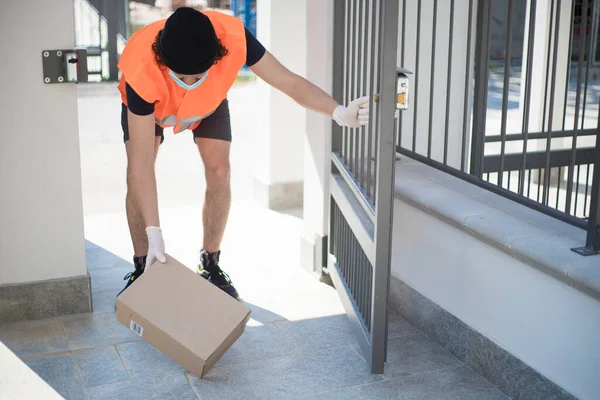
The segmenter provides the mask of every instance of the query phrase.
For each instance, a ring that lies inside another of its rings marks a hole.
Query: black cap
[[[214,28],[209,18],[204,14],[190,7],[180,7],[167,19],[160,38],[160,53],[167,67],[174,72],[187,75],[192,75],[202,73],[209,69],[213,64],[217,54],[218,42]]]

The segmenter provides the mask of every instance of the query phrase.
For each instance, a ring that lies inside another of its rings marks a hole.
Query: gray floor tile
[[[297,347],[292,344],[275,326],[269,324],[264,326],[254,327],[247,327],[244,333],[231,347],[215,365],[225,365],[251,361],[288,355],[298,352]]]
[[[62,396],[68,400],[85,399],[85,395],[71,355],[60,355],[34,359],[25,361],[27,365]]]
[[[96,248],[86,249],[86,262],[88,270],[93,270],[105,268],[124,267],[128,268],[133,269],[133,263],[120,257],[103,248],[97,247]]]
[[[275,322],[275,325],[298,347],[305,352],[338,347],[355,344],[356,340],[349,321],[347,315],[337,315],[334,316],[302,320],[298,321],[285,321]]]
[[[118,345],[117,348],[128,370],[133,378],[140,378],[157,375],[178,372],[183,372],[186,370],[148,343],[144,341]]]
[[[106,346],[97,348],[77,351],[73,353],[77,363],[84,385],[89,386],[101,385],[130,379],[129,376],[114,346]]]
[[[242,299],[242,303],[246,306],[251,310],[251,318],[263,324],[271,322],[285,320],[285,318],[278,314],[271,311],[258,306],[247,302]]]
[[[139,400],[196,400],[197,398],[183,373],[180,374],[171,374],[158,377],[151,377],[142,379],[138,379],[101,386],[91,387],[87,389],[90,400],[112,400],[116,399]]]
[[[439,345],[430,339],[419,333],[389,340],[388,345],[388,361],[385,368],[385,377],[391,378],[433,371],[463,365],[462,363]],[[352,347],[360,354],[360,350],[357,345]]]
[[[289,356],[249,363],[219,367],[215,367],[202,379],[198,379],[190,375],[191,381],[203,400],[216,399],[220,400],[233,399],[258,399],[262,400],[290,398],[336,390],[347,387],[382,380],[381,376],[370,374],[366,364],[357,354],[348,348],[338,348],[309,354]]]
[[[90,270],[92,293],[100,292],[120,290],[124,287],[126,283],[123,279],[125,275],[133,270],[133,267],[117,267],[113,268],[105,268]]]
[[[294,397],[293,400],[355,400],[358,396],[349,389],[342,389],[340,390],[326,392],[299,397]]]
[[[6,345],[9,349],[19,357],[23,357],[40,353],[58,352],[68,350],[67,342],[59,321],[54,319],[22,322],[4,325],[0,325],[0,341]]]
[[[355,392],[356,399],[373,400],[371,399],[390,400],[428,400],[432,399],[439,400],[510,400],[490,384],[466,367],[462,366],[454,368],[390,380],[353,388],[351,390]]]
[[[115,305],[116,297],[121,290],[115,290],[117,291],[100,292],[92,294],[93,306],[93,313],[97,314],[106,313],[112,313],[116,312]]]
[[[83,349],[97,346],[142,340],[139,336],[125,327],[116,320],[115,314],[82,314],[80,315],[67,317],[63,318],[62,322],[70,349],[74,350]]]

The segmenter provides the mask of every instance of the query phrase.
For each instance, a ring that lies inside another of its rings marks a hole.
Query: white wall
[[[75,276],[86,274],[78,130],[76,86],[72,84],[47,85],[43,83],[42,64],[42,49],[72,48],[74,39],[73,30],[73,0],[2,0],[0,4],[0,52],[2,59],[0,66],[0,121],[1,142],[0,148],[0,285]]]
[[[600,392],[600,302],[450,226],[436,218],[403,202],[395,200],[394,231],[392,253],[392,274],[546,376],[581,399],[597,399]]]
[[[258,119],[258,132],[255,150],[256,154],[255,177],[268,185],[287,182],[303,181],[303,157],[304,135],[306,131],[306,111],[283,93],[260,81],[257,101],[260,105]],[[257,38],[281,63],[294,72],[302,76],[306,76],[306,1],[257,0]]]

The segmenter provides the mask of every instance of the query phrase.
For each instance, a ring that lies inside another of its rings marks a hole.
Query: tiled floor
[[[334,289],[312,278],[296,264],[282,265],[279,261],[286,255],[291,259],[297,259],[298,241],[292,239],[300,226],[297,218],[264,210],[252,204],[239,204],[235,206],[230,242],[236,239],[237,252],[228,254],[227,269],[254,315],[244,334],[203,379],[195,378],[115,320],[114,299],[123,283],[123,275],[132,268],[117,245],[107,237],[102,245],[88,241],[88,263],[94,285],[94,313],[0,326],[0,339],[46,381],[67,399],[282,399],[286,398],[319,399],[507,399],[504,395],[466,367],[456,358],[421,333],[396,313],[391,313],[388,364],[384,375],[370,375]],[[247,261],[250,253],[266,236],[275,249],[272,257],[261,263]],[[87,224],[89,237],[97,237],[108,226],[119,228],[116,217],[105,216],[102,220]],[[184,241],[171,250],[192,266],[192,256],[180,250],[192,245]],[[192,210],[172,210],[165,222],[195,214]],[[245,235],[249,229],[258,230],[262,239]],[[245,216],[243,225],[234,216],[243,212]],[[253,217],[263,221],[262,229],[257,227]]]

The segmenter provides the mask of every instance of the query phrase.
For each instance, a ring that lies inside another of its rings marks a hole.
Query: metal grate
[[[373,283],[373,268],[361,246],[353,233],[351,228],[341,211],[336,202],[332,200],[332,209],[331,222],[333,228],[330,233],[331,247],[331,254],[336,257],[336,264],[349,289],[356,309],[358,309],[362,319],[362,323],[366,326],[368,331],[371,332],[372,287]]]
[[[341,68],[343,87],[341,100],[345,105],[359,97],[379,92],[375,89],[380,87],[380,67],[381,25],[380,16],[382,0],[349,0],[344,2],[343,13],[343,36],[340,46],[342,50],[340,57],[342,61]],[[376,133],[379,127],[377,116],[379,103],[374,101],[374,96],[370,97],[370,123],[367,127],[334,129],[333,136],[333,151],[337,155],[339,164],[344,168],[355,183],[357,189],[360,193],[365,206],[371,213],[375,213],[377,184],[376,180],[378,160],[377,149],[378,139]]]
[[[411,109],[399,124],[397,151],[559,219],[588,230],[586,247],[600,250],[600,172],[594,166],[600,163],[600,139],[597,134],[600,115],[600,78],[596,72],[600,55],[596,40],[600,32],[600,0],[573,1],[567,8],[561,0],[541,1],[433,0],[404,0],[401,4],[401,61],[405,67],[416,70]]]

